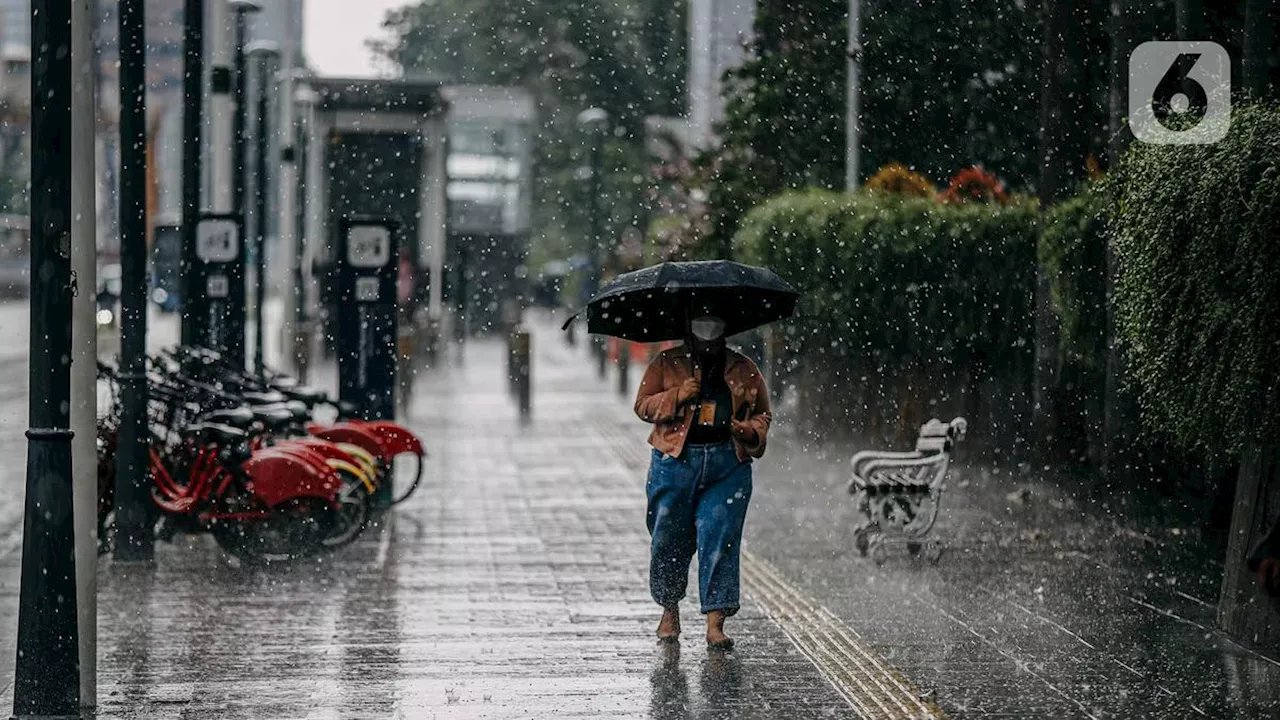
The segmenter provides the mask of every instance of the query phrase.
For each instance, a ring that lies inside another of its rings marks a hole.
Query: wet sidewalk
[[[740,647],[728,655],[705,650],[691,581],[682,647],[675,653],[652,640],[657,609],[648,597],[643,481],[648,461],[644,426],[610,379],[598,380],[582,346],[568,348],[546,322],[536,326],[532,423],[522,424],[506,388],[504,347],[493,341],[472,342],[446,365],[419,375],[407,417],[432,451],[424,488],[351,547],[300,566],[244,569],[229,561],[207,537],[158,544],[154,569],[101,565],[99,718],[902,718],[1280,718],[1280,664],[1231,642],[1213,628],[1221,558],[1189,528],[1187,511],[1128,492],[1103,493],[1032,468],[958,464],[947,489],[938,530],[948,549],[937,567],[894,552],[880,568],[853,550],[853,503],[844,491],[851,445],[817,445],[798,435],[784,414],[775,424],[768,456],[758,463],[743,564],[744,608],[730,625]],[[0,671],[11,677],[20,523],[0,522]]]
[[[99,718],[807,718],[858,717],[858,703],[878,703],[867,717],[908,717],[925,707],[849,634],[841,638],[808,597],[760,560],[749,564],[749,601],[731,625],[741,650],[726,654],[706,650],[694,596],[685,602],[685,636],[680,648],[659,647],[652,635],[658,612],[647,593],[647,534],[644,524],[644,427],[618,410],[616,397],[584,378],[586,358],[539,337],[534,421],[523,426],[506,391],[503,348],[495,342],[469,343],[460,362],[420,375],[408,416],[432,451],[424,488],[354,546],[300,566],[262,570],[236,567],[205,537],[158,545],[155,569],[102,566]],[[848,689],[858,683],[881,683],[852,698]],[[819,626],[830,635],[805,636]]]

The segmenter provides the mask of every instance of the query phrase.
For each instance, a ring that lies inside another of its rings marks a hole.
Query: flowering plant
[[[941,193],[940,198],[943,202],[950,203],[972,202],[1008,204],[1010,199],[1003,182],[993,174],[984,169],[980,164],[962,170],[952,177],[946,190]]]
[[[867,190],[892,194],[919,197],[929,197],[934,195],[936,190],[933,184],[924,176],[899,163],[892,162],[883,166],[867,180],[865,186]]]

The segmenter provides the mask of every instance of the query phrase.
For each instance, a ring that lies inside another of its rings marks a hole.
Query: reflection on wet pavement
[[[159,546],[155,569],[102,567],[99,718],[403,718],[686,717],[703,718],[850,717],[849,704],[759,609],[749,603],[730,624],[741,650],[727,654],[706,650],[695,597],[685,603],[683,653],[664,657],[652,634],[660,611],[648,596],[643,477],[621,459],[613,436],[597,428],[590,406],[612,413],[615,399],[581,383],[582,359],[553,354],[541,364],[537,422],[522,428],[500,382],[502,356],[494,343],[470,345],[465,365],[422,377],[413,421],[431,450],[425,488],[347,549],[297,566],[264,568],[234,567],[207,538],[185,538]],[[629,420],[618,427],[641,449],[644,427]]]

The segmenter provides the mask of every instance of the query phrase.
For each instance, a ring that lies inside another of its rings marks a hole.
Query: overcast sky
[[[409,0],[304,0],[304,38],[307,59],[321,75],[336,76],[367,77],[387,74],[387,68],[378,66],[365,44],[368,39],[382,36],[381,22],[388,10],[409,4]]]

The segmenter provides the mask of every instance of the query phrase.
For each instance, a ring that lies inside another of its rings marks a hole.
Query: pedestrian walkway
[[[743,561],[744,608],[730,624],[740,648],[726,655],[705,650],[694,596],[685,604],[685,640],[677,653],[653,641],[657,612],[647,593],[647,535],[643,522],[646,430],[611,379],[597,380],[583,344],[567,348],[548,322],[536,322],[532,420],[521,424],[504,375],[505,350],[495,341],[475,341],[417,380],[408,418],[432,450],[425,488],[351,547],[298,566],[264,569],[239,568],[204,537],[159,544],[154,569],[101,565],[99,713],[100,718],[904,718],[1274,718],[1280,716],[1280,664],[1230,641],[1213,628],[1220,560],[1188,525],[1191,513],[1170,503],[1119,491],[1097,492],[1048,472],[958,463],[945,498],[939,531],[950,549],[937,567],[895,553],[882,568],[857,555],[852,542],[853,506],[844,489],[852,446],[801,437],[785,415],[774,423],[769,454],[758,465]],[[10,703],[21,523],[0,516],[0,705]],[[0,407],[17,443],[25,404],[18,398]],[[20,509],[21,471],[1,475]]]
[[[741,649],[727,654],[706,650],[694,597],[687,603],[682,647],[662,648],[652,638],[658,610],[648,596],[643,481],[644,429],[589,377],[586,359],[541,334],[537,346],[533,421],[522,425],[506,389],[503,349],[495,342],[474,342],[452,366],[423,373],[416,384],[409,422],[423,433],[431,453],[425,488],[353,547],[304,565],[264,570],[235,567],[204,537],[159,546],[155,569],[102,567],[99,718],[729,718],[919,717],[930,710],[840,623],[824,617],[810,599],[763,561],[746,562],[748,602],[731,626]]]

